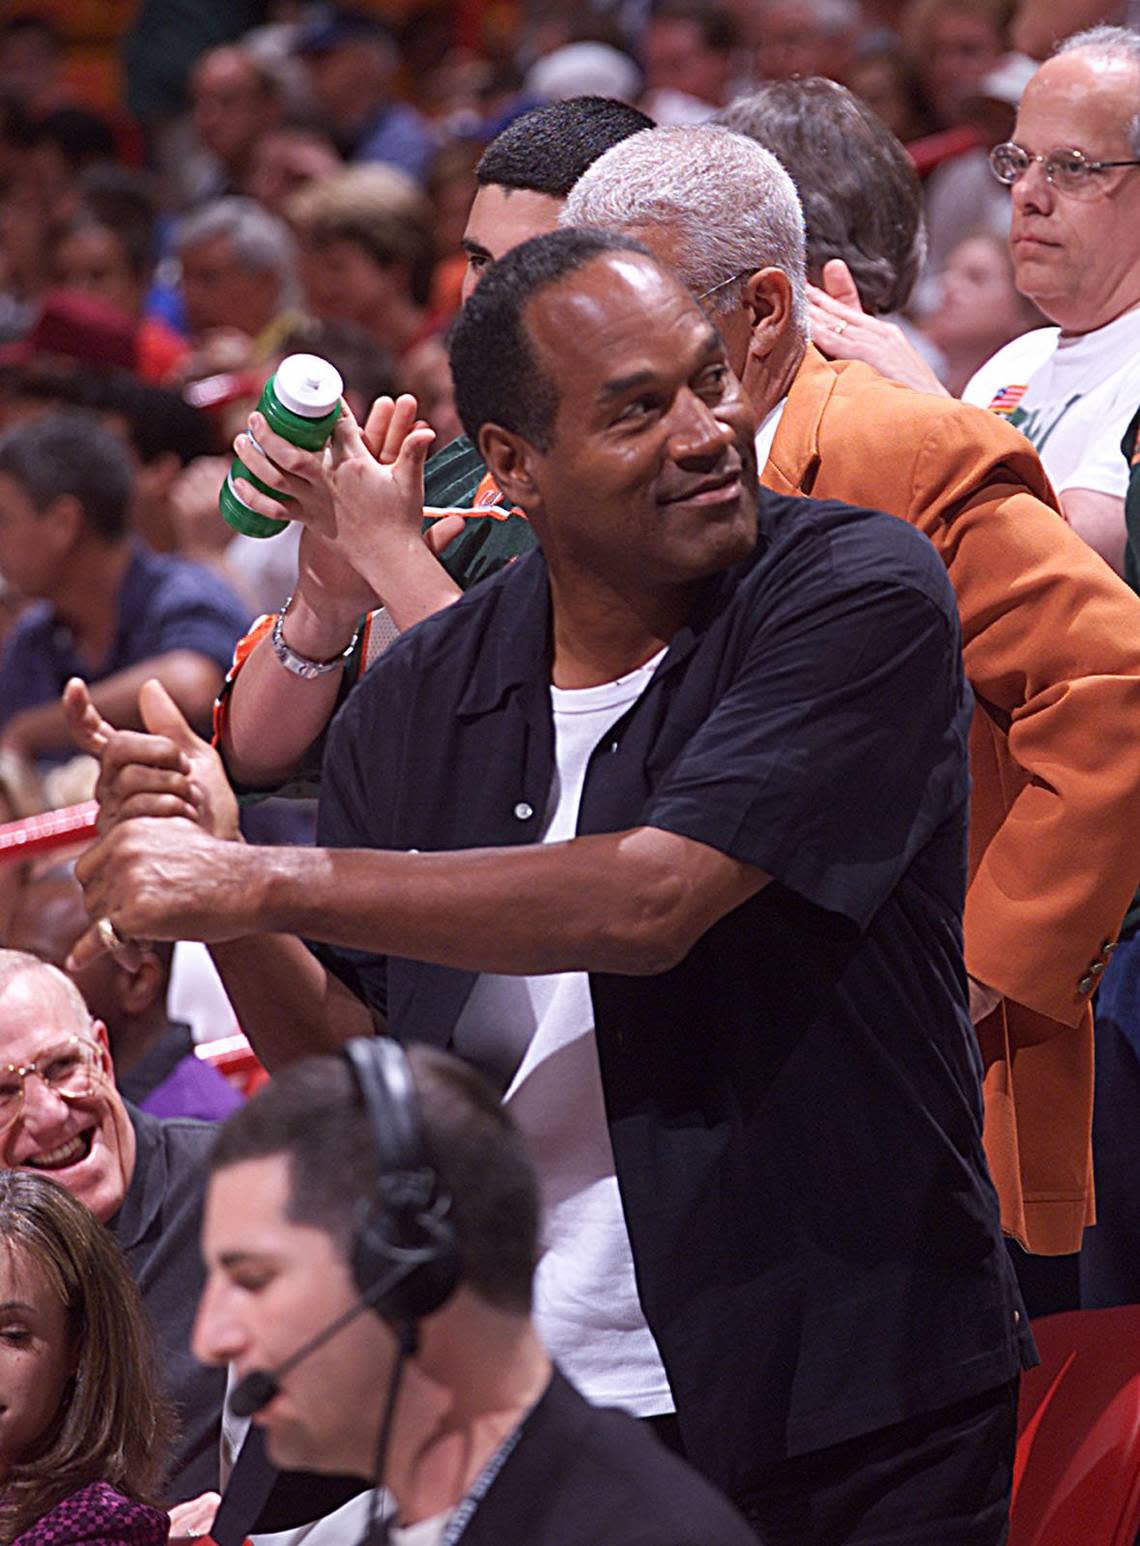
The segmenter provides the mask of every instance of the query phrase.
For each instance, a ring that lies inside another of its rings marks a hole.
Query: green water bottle
[[[337,370],[326,361],[312,354],[296,354],[286,357],[264,387],[256,407],[274,431],[298,447],[312,451],[320,450],[330,438],[340,411],[343,382]],[[256,488],[285,505],[292,497],[278,492],[254,476],[235,455],[219,496],[219,508],[227,523],[236,530],[251,537],[270,537],[285,529],[289,519],[272,519],[253,510],[241,499],[234,487],[235,478],[244,478]]]

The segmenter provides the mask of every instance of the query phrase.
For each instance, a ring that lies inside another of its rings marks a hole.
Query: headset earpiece
[[[426,1145],[414,1083],[404,1049],[388,1037],[349,1040],[343,1050],[358,1085],[379,1156],[381,1177],[379,1195],[363,1215],[350,1260],[357,1288],[363,1296],[402,1262],[410,1269],[407,1277],[373,1306],[385,1321],[416,1321],[438,1310],[456,1289],[462,1272],[458,1244],[450,1214],[451,1198],[436,1172]]]

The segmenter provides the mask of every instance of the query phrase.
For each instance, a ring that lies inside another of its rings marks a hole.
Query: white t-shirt
[[[1007,344],[974,374],[962,395],[965,401],[1000,413],[1032,441],[1057,492],[1081,488],[1125,498],[1129,470],[1120,449],[1121,439],[1140,402],[1140,311],[1138,307],[1090,334],[1064,336],[1057,327],[1034,330]]]
[[[474,987],[454,1032],[454,1051],[483,1069],[505,1092],[504,1100],[525,1137],[540,1180],[544,1209],[542,1249],[535,1280],[535,1321],[548,1350],[573,1384],[594,1404],[618,1405],[640,1417],[672,1412],[674,1404],[660,1355],[641,1311],[604,1106],[587,974],[570,972],[526,977],[482,974]],[[557,765],[541,840],[563,842],[575,836],[587,762],[608,731],[645,690],[661,655],[617,681],[579,690],[551,689]]]
[[[454,1510],[448,1510],[410,1526],[391,1525],[389,1537],[391,1546],[439,1546]]]

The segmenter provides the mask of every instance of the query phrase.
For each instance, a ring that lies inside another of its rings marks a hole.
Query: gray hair
[[[1128,27],[1108,25],[1099,25],[1078,32],[1063,40],[1054,51],[1056,56],[1077,52],[1086,53],[1103,60],[1114,60],[1130,63],[1140,73],[1140,32]],[[1133,155],[1140,157],[1140,111],[1129,120],[1128,137]]]
[[[206,241],[224,237],[228,239],[241,266],[251,272],[276,274],[279,285],[279,305],[282,310],[297,305],[300,297],[294,237],[286,223],[252,199],[242,196],[227,196],[215,200],[183,217],[177,228],[174,245],[179,256],[188,249]]]
[[[807,319],[804,221],[794,184],[777,159],[745,136],[717,125],[659,127],[640,132],[611,148],[590,167],[572,189],[559,222],[565,226],[610,226],[635,235],[639,228],[661,226],[677,234],[678,246],[674,261],[688,289],[699,296],[719,286],[707,307],[712,316],[725,315],[741,303],[744,280],[757,269],[772,266],[782,269],[792,283],[794,327],[807,338]]]
[[[757,142],[780,160],[798,189],[807,229],[808,275],[818,284],[825,262],[838,257],[848,265],[866,309],[878,315],[901,309],[909,299],[926,257],[921,187],[911,159],[898,139],[858,97],[831,79],[811,78],[763,82],[752,94],[736,98],[718,116],[717,121]]]

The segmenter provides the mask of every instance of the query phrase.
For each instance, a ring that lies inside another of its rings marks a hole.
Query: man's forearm
[[[77,870],[93,917],[107,916],[124,937],[229,940],[248,934],[296,934],[381,955],[397,955],[475,971],[526,974],[581,970],[653,975],[676,964],[711,925],[762,887],[768,876],[705,845],[655,828],[577,838],[567,843],[422,854],[339,849],[257,848],[219,842],[184,820],[145,819],[123,822],[82,857]]]
[[[350,1037],[370,1034],[375,1028],[370,1011],[334,978],[298,939],[281,935],[266,935],[213,945],[210,951],[240,1025],[264,1066],[271,1072],[301,1057],[336,1051]]]

